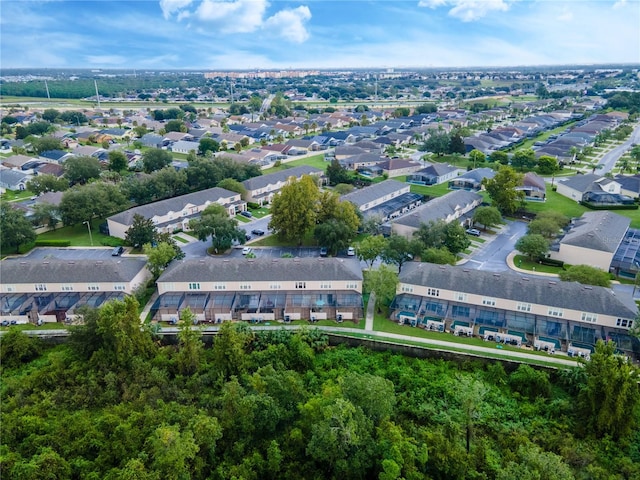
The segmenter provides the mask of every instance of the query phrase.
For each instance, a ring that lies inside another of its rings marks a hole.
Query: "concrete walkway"
[[[145,306],[140,314],[140,319],[141,323],[144,323],[148,314],[149,314],[151,308],[157,299],[159,295],[157,289],[156,289]]]
[[[370,295],[367,307],[366,315],[365,320],[365,331],[373,331],[374,327],[374,318],[376,298],[374,291]]]

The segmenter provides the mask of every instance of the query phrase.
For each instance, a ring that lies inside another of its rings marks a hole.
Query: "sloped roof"
[[[606,315],[618,316],[622,318],[635,318],[636,312],[609,289],[596,286],[587,286],[574,282],[565,282],[553,279],[525,276],[509,272],[496,273],[452,266],[413,262],[408,262],[403,267],[399,277],[401,282],[410,284],[450,290],[490,297],[507,299],[519,302],[546,305],[554,307]]]
[[[482,200],[482,196],[476,193],[465,190],[456,190],[434,199],[416,208],[409,214],[396,219],[392,223],[411,227],[415,228],[419,228],[421,224],[446,218],[457,210],[461,208]]]
[[[102,282],[111,283],[130,282],[146,265],[146,259],[138,257],[118,257],[113,259],[93,260],[30,259],[26,257],[8,258],[1,262],[3,283],[24,284],[47,283],[81,283]]]
[[[561,240],[560,243],[595,250],[613,253],[617,250],[629,227],[631,220],[628,218],[609,211],[595,211],[593,212],[586,212],[578,219],[573,227]]]
[[[173,262],[158,279],[158,283],[167,282],[219,281],[224,282],[253,281],[257,282],[274,281],[313,281],[350,280],[359,281],[363,279],[361,267],[356,259],[328,258],[258,258],[254,259],[238,258],[219,259],[208,257],[203,259],[192,259]]]
[[[593,189],[602,190],[597,184],[605,178],[605,177],[595,174],[584,174],[582,175],[576,175],[560,181],[560,183],[581,193],[584,193]]]
[[[262,175],[248,179],[242,182],[246,189],[250,191],[265,188],[266,186],[286,181],[289,177],[293,176],[300,179],[303,175],[319,175],[323,174],[323,171],[317,168],[305,165],[301,165],[293,168],[287,169],[272,173],[273,174]]]
[[[132,225],[134,214],[138,214],[148,219],[156,215],[164,215],[170,211],[177,212],[181,212],[185,206],[189,204],[196,205],[204,205],[207,201],[216,202],[221,198],[227,198],[238,195],[237,193],[218,187],[208,189],[139,206],[132,208],[109,217],[109,220],[125,225]]]
[[[359,207],[395,192],[400,192],[407,189],[408,185],[397,180],[389,179],[379,183],[362,188],[341,196],[341,200],[349,201]]]

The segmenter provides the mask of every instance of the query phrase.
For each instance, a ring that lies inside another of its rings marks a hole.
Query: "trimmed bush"
[[[121,239],[113,237],[106,237],[108,238],[103,238],[101,241],[101,245],[105,246],[114,247],[123,245],[123,241]]]
[[[71,245],[71,240],[55,239],[49,239],[45,240],[35,240],[35,246],[42,247],[67,247]]]
[[[23,244],[18,247],[18,253],[23,254],[28,252],[33,249],[36,245],[35,242],[33,242],[29,243]]]
[[[542,257],[541,257],[536,260],[536,262],[543,265],[554,266],[564,268],[564,261],[559,260],[550,258]]]

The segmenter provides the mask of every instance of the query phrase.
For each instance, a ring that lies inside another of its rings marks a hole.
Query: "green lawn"
[[[514,258],[514,264],[519,268],[525,270],[546,273],[557,274],[565,269],[555,266],[538,264],[538,262],[532,261],[526,256],[522,255],[516,255]]]
[[[0,196],[1,200],[12,201],[18,201],[28,199],[35,194],[27,190],[21,191],[16,191],[8,190]]]
[[[324,160],[324,153],[323,153],[309,157],[302,158],[285,163],[283,163],[279,166],[263,170],[263,174],[267,174],[276,172],[290,168],[303,165],[308,165],[313,167],[318,168],[324,171],[329,163]]]
[[[87,225],[81,223],[73,226],[62,227],[56,230],[40,234],[37,238],[41,240],[69,240],[72,246],[90,246],[92,245]],[[105,235],[99,232],[99,225],[104,222],[104,219],[95,219],[91,221],[91,235],[93,242],[93,246],[109,245],[108,246],[122,245],[123,241],[121,239]]]

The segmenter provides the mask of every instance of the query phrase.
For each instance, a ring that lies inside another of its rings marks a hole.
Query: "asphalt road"
[[[67,247],[63,248],[45,247],[37,247],[24,256],[29,259],[40,259],[44,260],[54,258],[64,260],[99,260],[116,258],[111,255],[113,248],[109,247],[97,247],[93,248],[85,247],[79,248]]]
[[[619,159],[626,151],[630,149],[632,144],[640,144],[640,124],[638,124],[628,139],[620,145],[614,148],[605,154],[603,156],[599,163],[604,166],[602,169],[598,169],[596,173],[603,175],[606,173],[611,171]]]
[[[515,244],[519,238],[526,234],[528,223],[519,221],[508,221],[506,225],[498,235],[493,236],[483,233],[480,238],[487,240],[484,244],[469,256],[469,260],[464,264],[465,268],[469,268],[495,272],[505,271],[509,269],[506,261],[507,257],[515,248]]]

